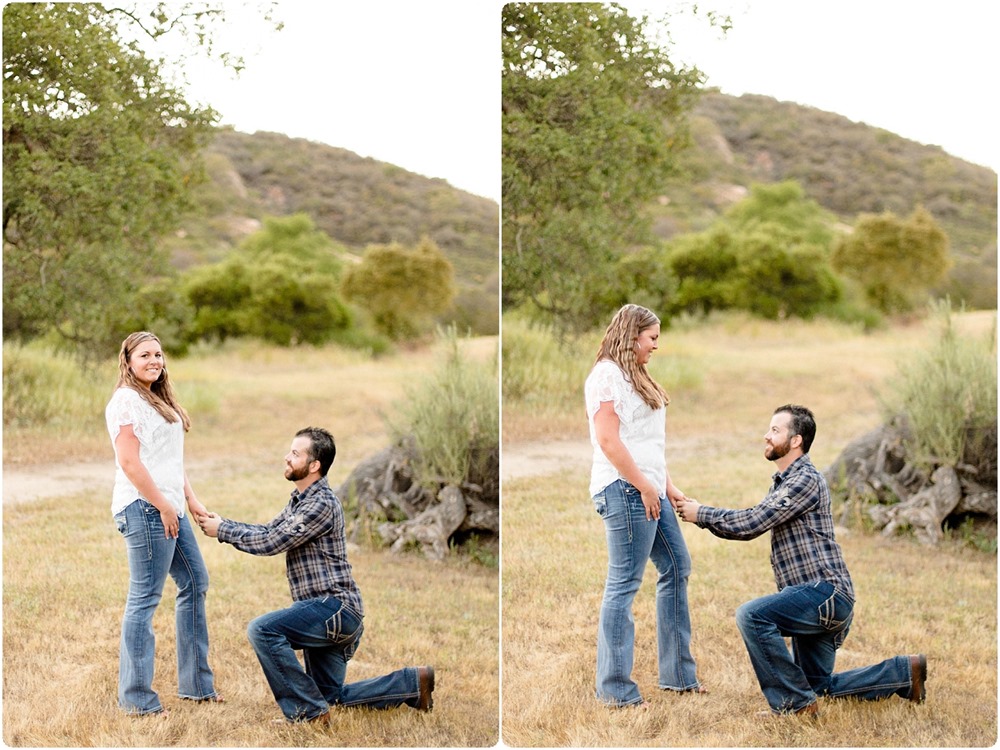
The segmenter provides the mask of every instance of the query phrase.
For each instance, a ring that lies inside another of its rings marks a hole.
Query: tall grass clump
[[[5,343],[3,345],[3,423],[5,427],[36,427],[49,426],[71,429],[77,428],[88,429],[101,424],[100,419],[114,384],[114,369],[83,366],[78,359],[68,353],[60,352],[40,344]]]
[[[390,428],[396,437],[412,436],[419,454],[418,477],[458,484],[468,481],[470,477],[495,476],[499,450],[499,415],[497,365],[495,355],[492,362],[475,362],[461,356],[457,331],[452,327],[438,335],[444,350],[444,357],[437,370],[407,388],[405,397],[397,408],[398,418],[388,418]]]
[[[529,402],[548,407],[570,408],[582,403],[582,385],[592,365],[600,338],[591,335],[575,341],[572,345],[558,340],[552,329],[541,324],[532,323],[513,315],[505,315],[503,322],[502,353],[503,366],[502,389],[504,400]]]
[[[900,363],[898,376],[884,406],[888,416],[905,415],[911,431],[908,443],[909,452],[916,464],[926,467],[966,463],[981,466],[984,459],[995,468],[997,423],[997,357],[995,320],[989,334],[979,337],[963,336],[956,331],[949,302],[934,307],[940,330],[938,337],[927,349],[917,352]]]

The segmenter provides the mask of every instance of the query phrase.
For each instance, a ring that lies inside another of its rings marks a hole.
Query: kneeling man
[[[765,458],[774,462],[778,470],[766,498],[752,508],[736,510],[709,507],[690,499],[677,505],[678,515],[724,539],[749,540],[771,531],[771,563],[779,592],[743,604],[736,612],[737,623],[762,690],[773,714],[818,714],[816,695],[875,700],[895,695],[919,703],[924,701],[927,664],[925,655],[896,656],[874,665],[834,674],[835,653],[847,636],[853,618],[854,590],[839,544],[835,541],[829,490],[824,477],[813,465],[808,454],[816,432],[815,418],[809,408],[788,404],[775,410],[765,437]],[[783,638],[792,638],[791,654]]]
[[[325,479],[336,455],[334,439],[325,429],[311,427],[298,431],[285,458],[285,477],[296,485],[288,505],[267,525],[245,524],[209,514],[199,521],[204,533],[249,554],[262,555],[286,554],[286,571],[294,603],[291,607],[260,616],[249,623],[248,634],[271,689],[287,721],[329,722],[329,707],[335,705],[386,708],[404,705],[428,712],[433,706],[434,672],[432,667],[403,668],[385,676],[345,684],[346,668],[359,643],[363,630],[363,603],[346,556],[345,523],[341,504]],[[295,650],[303,650],[305,669],[296,657]]]

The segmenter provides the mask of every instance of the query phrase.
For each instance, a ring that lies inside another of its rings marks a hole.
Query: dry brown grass
[[[438,747],[491,746],[499,739],[499,634],[498,571],[455,557],[442,564],[365,549],[353,550],[350,557],[368,609],[365,637],[347,672],[352,681],[406,667],[433,663],[437,672],[434,712],[425,715],[406,708],[384,711],[335,710],[330,730],[270,723],[281,716],[244,632],[249,619],[290,602],[282,557],[260,559],[200,536],[212,583],[208,603],[212,664],[225,705],[196,705],[177,699],[173,619],[173,583],[169,583],[153,624],[158,638],[155,686],[171,716],[165,719],[126,717],[116,706],[118,640],[128,578],[126,556],[109,515],[109,497],[80,494],[68,486],[65,497],[5,507],[3,522],[3,738],[10,746],[358,746]],[[236,347],[170,363],[179,387],[210,389],[215,411],[196,415],[188,445],[189,475],[200,498],[209,508],[239,520],[267,521],[285,504],[290,487],[281,474],[281,460],[296,429],[310,423],[329,427],[338,440],[338,456],[330,478],[336,485],[356,462],[384,445],[387,438],[379,410],[390,409],[410,377],[434,366],[434,350],[412,351],[375,361],[335,349],[288,351],[256,347]],[[5,459],[41,470],[66,447],[76,459],[112,461],[107,437],[46,435],[41,430],[6,435]],[[492,357],[496,339],[465,343],[474,357]]]
[[[637,634],[634,677],[653,710],[609,710],[593,699],[597,619],[607,565],[603,527],[587,496],[587,475],[564,472],[538,478],[506,481],[503,488],[503,741],[510,746],[540,747],[727,746],[989,746],[997,741],[997,559],[954,543],[927,549],[908,539],[886,539],[857,532],[838,532],[859,595],[854,628],[838,657],[838,670],[859,667],[898,654],[925,652],[929,659],[928,702],[920,707],[898,698],[876,703],[821,700],[821,718],[815,723],[795,719],[760,721],[753,715],[766,707],[734,621],[734,611],[741,602],[774,591],[766,538],[744,543],[721,540],[691,525],[683,528],[695,565],[689,588],[698,674],[711,692],[706,697],[657,691],[653,577],[648,575],[634,606]],[[790,400],[805,403],[816,411],[820,429],[812,456],[819,467],[829,464],[848,440],[879,422],[876,389],[894,374],[897,356],[928,338],[922,324],[864,336],[827,324],[767,324],[736,320],[664,335],[657,365],[675,400],[668,410],[668,460],[674,480],[688,494],[710,504],[742,508],[758,501],[768,487],[772,467],[762,457],[762,437],[773,407]],[[550,425],[525,430],[531,439],[587,439],[582,408]],[[532,422],[532,411],[504,402],[504,443],[518,440],[518,426]],[[678,388],[670,387],[671,363],[676,356],[703,375],[698,383]],[[965,316],[961,324],[980,330],[991,321],[986,315]],[[590,348],[581,355],[584,372],[589,364]]]

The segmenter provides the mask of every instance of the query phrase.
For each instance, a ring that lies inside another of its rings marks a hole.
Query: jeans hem
[[[137,717],[159,714],[165,711],[164,707],[162,705],[157,708],[145,711],[136,710],[132,710],[125,707],[121,707],[128,716]]]
[[[630,701],[620,701],[612,699],[608,700],[597,695],[595,695],[596,700],[605,707],[613,709],[626,707],[643,703],[645,701],[641,696],[634,700]]]
[[[675,687],[673,686],[657,685],[660,690],[676,692],[689,692],[697,690],[701,687],[700,683],[696,682],[690,686],[682,687]]]

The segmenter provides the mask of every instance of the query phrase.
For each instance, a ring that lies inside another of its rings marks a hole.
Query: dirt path
[[[107,460],[94,460],[45,466],[44,470],[38,466],[19,468],[4,468],[2,478],[3,505],[7,506],[55,497],[89,493],[106,498],[110,504],[114,481],[114,464]],[[207,474],[213,470],[219,470],[219,464],[211,461],[186,462],[186,468]]]
[[[568,441],[544,441],[504,444],[501,455],[501,479],[507,480],[549,475],[562,471],[589,473],[592,457],[592,449],[588,439]]]
[[[36,467],[30,467],[13,469],[3,468],[3,502],[4,506],[66,495],[86,492],[103,493],[110,500],[114,478],[114,466],[107,461],[95,461],[67,464],[48,464],[43,471]]]

